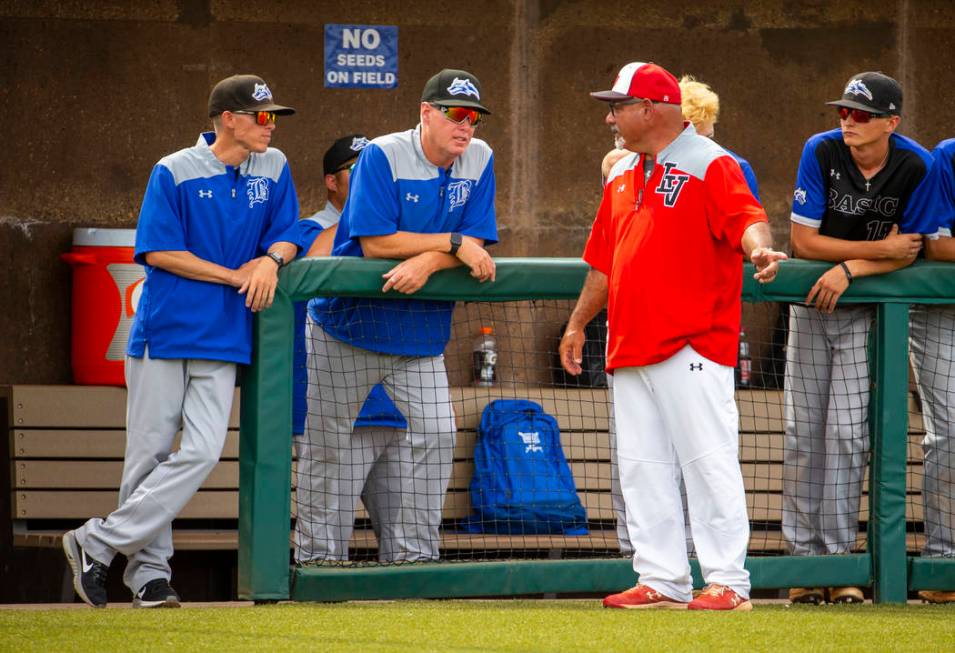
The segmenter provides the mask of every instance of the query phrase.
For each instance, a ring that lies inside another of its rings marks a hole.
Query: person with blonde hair
[[[690,121],[698,134],[713,139],[720,111],[719,97],[708,84],[698,81],[692,75],[683,75],[679,81],[682,97],[681,107],[684,119]],[[746,182],[755,198],[759,201],[758,185],[754,170],[747,160],[727,149],[728,153],[738,162],[743,172]]]

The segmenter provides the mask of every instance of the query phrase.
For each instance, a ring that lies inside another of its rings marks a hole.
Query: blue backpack
[[[473,514],[464,526],[471,532],[517,534],[549,534],[584,535],[588,534],[586,513],[577,494],[573,477],[561,447],[558,422],[533,401],[503,399],[490,402],[483,411],[474,455],[474,472],[470,485],[470,497]]]

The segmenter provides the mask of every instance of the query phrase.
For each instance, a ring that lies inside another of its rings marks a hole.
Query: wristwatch
[[[462,233],[455,232],[450,234],[450,245],[451,245],[449,253],[450,255],[455,256],[462,244]]]
[[[266,254],[270,258],[277,264],[279,269],[285,266],[285,260],[280,254],[271,251]]]

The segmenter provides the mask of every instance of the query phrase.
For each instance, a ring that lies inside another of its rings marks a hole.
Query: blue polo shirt
[[[293,377],[293,435],[304,434],[307,412],[307,388],[308,382],[305,328],[306,302],[295,302],[295,335]],[[407,429],[407,422],[387,394],[383,386],[379,384],[372,388],[355,422],[355,427],[375,426]],[[307,253],[317,236],[325,229],[338,223],[341,214],[331,202],[327,202],[322,210],[297,222],[300,233],[301,256]]]
[[[939,236],[951,237],[953,226],[955,222],[955,164],[955,139],[946,139],[937,144],[932,153],[935,163],[940,191],[940,197],[938,219],[938,232]]]
[[[284,153],[271,147],[261,154],[252,153],[239,167],[228,166],[215,157],[209,147],[215,140],[214,132],[202,133],[196,145],[165,157],[154,166],[143,200],[136,231],[135,261],[145,266],[145,281],[128,342],[127,355],[141,358],[148,345],[150,357],[164,359],[206,359],[248,364],[251,358],[252,334],[252,312],[234,286],[189,279],[147,264],[144,255],[156,251],[188,251],[202,259],[233,269],[258,256],[264,255],[273,243],[283,241],[297,243],[298,200]]]
[[[760,201],[757,179],[754,170],[751,165],[747,160],[733,152],[725,148],[724,148],[729,155],[736,160],[742,170],[744,178],[751,192],[756,199]]]
[[[436,167],[425,156],[420,145],[420,126],[412,130],[391,134],[374,139],[361,153],[352,174],[349,194],[338,229],[332,254],[338,256],[364,256],[360,237],[389,235],[397,232],[434,233],[457,232],[484,240],[487,245],[497,242],[494,202],[495,186],[492,151],[484,141],[475,138],[448,169]],[[442,353],[449,338],[453,302],[406,299],[320,298],[309,302],[310,315],[332,336],[351,345],[386,354],[414,356],[435,356]]]

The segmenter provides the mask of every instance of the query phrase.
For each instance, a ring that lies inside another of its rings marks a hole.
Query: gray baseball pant
[[[236,365],[228,362],[190,359],[151,359],[146,351],[143,358],[126,357],[125,364],[127,387],[127,441],[118,508],[105,519],[92,518],[76,531],[77,541],[91,558],[108,565],[117,552],[129,557],[123,581],[134,593],[152,579],[171,579],[169,560],[173,554],[171,523],[197,491],[218,461],[225,441],[235,388]],[[172,451],[175,435],[182,427],[181,448]]]
[[[912,306],[910,312],[910,348],[917,386],[922,400],[923,417],[926,433],[922,442],[923,454],[923,488],[925,541],[922,551],[923,556],[955,557],[955,436],[955,379],[953,375],[955,352],[955,306]]]
[[[439,531],[444,500],[452,468],[456,429],[443,356],[418,357],[383,354],[355,347],[333,338],[309,317],[307,338],[309,367],[308,403],[309,413],[298,465],[304,465],[298,477],[295,560],[300,563],[318,560],[346,560],[361,488],[379,515],[388,517],[374,525],[379,536],[379,558],[383,561],[423,561],[439,559]],[[380,382],[410,426],[396,442],[354,435],[354,423],[372,387]],[[375,476],[386,485],[386,492],[369,490],[364,481],[382,457]]]
[[[867,339],[874,311],[868,306],[837,307],[831,315],[812,308],[795,304],[791,306],[784,391],[784,417],[785,421],[782,530],[793,555],[845,554],[854,548],[857,534],[861,493],[869,449],[868,409],[869,387]]]

